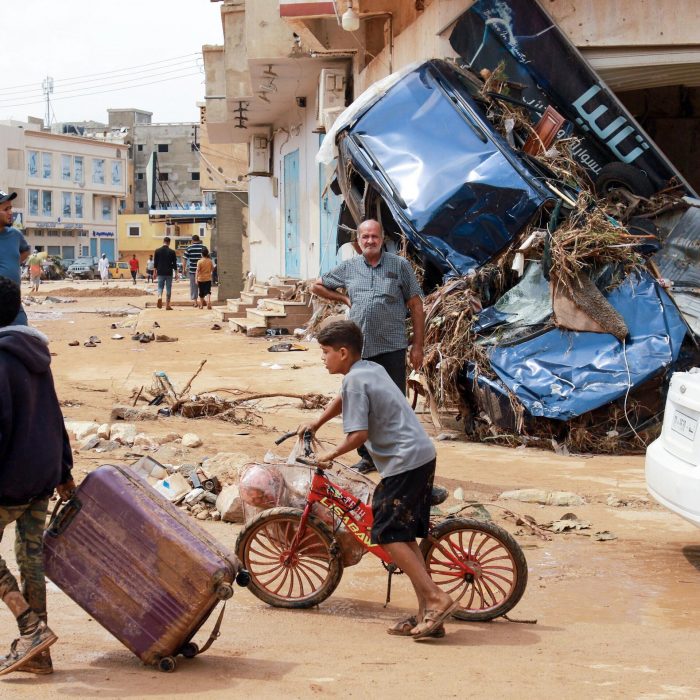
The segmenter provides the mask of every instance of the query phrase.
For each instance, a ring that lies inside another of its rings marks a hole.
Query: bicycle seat
[[[447,489],[443,487],[434,485],[432,488],[431,499],[431,505],[435,506],[443,503],[448,497],[449,493]]]

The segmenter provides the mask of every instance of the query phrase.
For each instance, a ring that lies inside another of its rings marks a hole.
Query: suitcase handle
[[[76,496],[67,501],[61,510],[56,515],[56,511],[62,503],[59,500],[53,510],[51,521],[47,529],[47,534],[53,537],[57,537],[64,532],[82,508],[82,504]]]

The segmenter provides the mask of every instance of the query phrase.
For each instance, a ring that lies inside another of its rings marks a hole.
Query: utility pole
[[[45,125],[48,129],[51,125],[51,111],[50,96],[53,92],[54,82],[53,77],[47,76],[42,83],[42,87],[46,101]]]

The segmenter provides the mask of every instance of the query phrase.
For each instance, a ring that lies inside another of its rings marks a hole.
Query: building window
[[[92,180],[94,184],[105,184],[105,175],[104,171],[105,161],[104,159],[93,159],[92,163],[93,165],[93,175]]]
[[[143,180],[144,178],[144,173],[142,172],[140,172],[136,174],[136,179],[139,180]]]
[[[61,252],[63,260],[71,260],[75,258],[75,246],[62,246],[62,252]]]
[[[200,173],[198,172],[192,172],[191,175],[191,180],[194,181],[199,181],[200,179]]]
[[[199,235],[201,239],[205,239],[204,238],[206,235],[206,225],[203,224],[199,226]]]
[[[85,257],[87,257],[89,254],[89,247],[87,246],[82,246],[82,251],[81,255]]]
[[[44,179],[50,179],[52,174],[52,153],[42,152],[42,174]]]
[[[48,246],[47,248],[47,252],[49,256],[59,256],[60,258],[61,251],[61,247],[59,246]]]
[[[37,151],[30,150],[27,152],[28,164],[28,176],[33,177],[38,177],[38,165],[39,155]]]
[[[141,152],[142,150],[143,152],[143,144],[138,144],[137,147],[137,151]]]
[[[75,182],[82,184],[84,183],[84,177],[83,156],[75,156],[74,159],[74,174]]]
[[[35,189],[29,189],[29,214],[32,216],[38,216],[39,210],[39,191]]]
[[[141,228],[139,224],[134,224],[136,225],[129,225],[128,228],[128,236],[131,237],[139,237],[141,234]]]
[[[71,199],[71,192],[62,192],[62,216],[67,217],[72,217]]]
[[[157,151],[160,153],[167,153],[169,150],[169,145],[167,144],[158,144],[157,147]]]
[[[138,201],[137,204],[138,207],[142,209],[145,208],[146,204],[146,203],[142,201]]]
[[[7,148],[8,169],[19,170],[23,170],[23,152],[21,149]]]
[[[158,175],[158,180],[161,181],[168,181],[168,173],[166,172],[159,172]]]
[[[65,181],[71,181],[71,169],[72,159],[70,155],[61,154],[61,179]]]
[[[126,200],[122,199],[120,199],[119,202],[119,213],[123,213],[126,207]]]
[[[122,181],[122,165],[121,161],[113,161],[112,163],[111,176],[113,185],[121,185]]]
[[[111,221],[112,217],[112,202],[111,198],[106,198],[102,198],[102,219],[106,221]]]
[[[52,216],[52,192],[49,190],[42,190],[42,216]]]
[[[83,199],[84,195],[81,193],[75,193],[74,197],[75,211],[75,219],[83,219]]]

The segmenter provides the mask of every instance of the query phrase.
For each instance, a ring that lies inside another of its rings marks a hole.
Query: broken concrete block
[[[549,492],[539,489],[521,489],[519,490],[502,492],[499,497],[508,500],[515,500],[528,503],[537,503],[543,505],[572,506],[584,505],[585,501],[582,497],[571,492],[557,491]]]
[[[209,519],[209,512],[206,510],[202,510],[194,517],[199,520],[205,520]]]
[[[79,450],[84,451],[92,449],[98,446],[102,439],[96,434],[92,434],[85,439],[83,443],[80,445]]]
[[[191,491],[191,487],[185,478],[178,474],[173,474],[157,482],[154,487],[157,491],[173,502],[177,502],[184,496]]]
[[[111,421],[121,420],[134,421],[153,420],[157,420],[158,416],[157,411],[159,407],[146,407],[142,408],[138,407],[124,406],[117,405],[112,408],[111,417]]]
[[[199,501],[203,500],[206,493],[204,489],[200,488],[195,488],[188,493],[185,497],[185,503],[189,505],[193,505],[199,503]]]
[[[155,445],[154,444],[150,437],[144,433],[139,433],[134,437],[133,444],[135,446],[151,447]]]
[[[185,433],[182,438],[182,447],[195,448],[200,446],[203,444],[201,438],[197,435],[193,433]]]
[[[223,488],[216,500],[216,506],[217,510],[220,514],[222,520],[226,522],[243,522],[244,517],[243,510],[243,503],[240,497],[238,486],[232,485]]]
[[[65,421],[65,424],[67,432],[72,433],[76,440],[82,440],[91,434],[96,433],[99,427],[99,424],[93,421]]]
[[[104,423],[98,427],[97,434],[100,438],[106,439],[110,438],[111,427],[108,423]]]
[[[116,424],[111,427],[111,439],[122,444],[132,445],[137,434],[137,430],[134,424],[127,423]]]
[[[120,448],[121,444],[115,441],[109,440],[99,439],[99,444],[95,447],[95,451],[99,453],[112,451]]]
[[[156,443],[161,445],[179,440],[182,437],[177,433],[169,433],[164,436],[160,437],[154,439]]]

